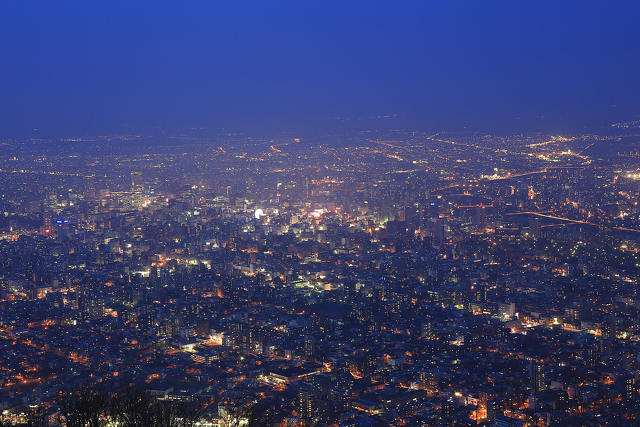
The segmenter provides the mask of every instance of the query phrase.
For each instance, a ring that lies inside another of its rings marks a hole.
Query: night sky
[[[30,136],[35,128],[48,135],[98,134],[128,130],[201,126],[235,128],[254,132],[293,129],[319,129],[337,123],[363,124],[360,120],[397,113],[399,122],[427,129],[538,130],[585,129],[614,121],[640,119],[640,3],[636,1],[351,1],[226,1],[36,1],[2,0],[0,10],[0,136]]]

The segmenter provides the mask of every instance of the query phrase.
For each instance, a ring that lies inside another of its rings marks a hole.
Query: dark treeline
[[[194,426],[201,416],[203,405],[197,400],[167,400],[157,399],[147,392],[132,387],[115,392],[110,392],[86,388],[63,396],[59,402],[59,418],[55,424],[70,427],[101,427],[110,424],[126,427],[144,427],[148,426],[169,427],[187,427]],[[34,411],[27,422],[27,426],[41,426],[46,424],[42,413]]]
[[[47,419],[42,408],[32,408],[25,423],[19,424],[25,427],[39,427],[51,425],[70,427],[104,427],[110,425],[116,425],[120,427],[195,427],[205,414],[207,403],[198,399],[179,400],[161,399],[137,387],[128,387],[117,391],[110,391],[85,388],[63,395],[58,402],[55,419]],[[225,401],[226,415],[217,420],[225,427],[236,427],[242,424],[241,419],[250,427],[275,425],[277,420],[271,407],[258,405],[250,409],[245,406],[236,405]],[[14,425],[0,419],[0,427]]]
[[[105,425],[109,419],[118,425],[130,427],[155,426],[178,427],[188,427],[194,425],[201,413],[201,406],[198,401],[193,400],[187,401],[161,400],[154,399],[150,394],[134,388],[130,388],[116,393],[108,393],[89,390],[85,390],[65,396],[60,405],[60,414],[67,427],[99,427]]]

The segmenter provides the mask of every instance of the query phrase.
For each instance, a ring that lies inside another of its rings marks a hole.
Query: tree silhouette
[[[60,403],[60,413],[67,427],[102,427],[105,423],[105,417],[108,411],[109,399],[105,394],[94,391],[84,389],[77,392],[66,395]]]
[[[111,418],[119,424],[125,427],[141,427],[153,425],[152,401],[149,394],[135,388],[131,387],[114,394],[111,399],[110,412]]]
[[[195,425],[202,413],[202,405],[196,400],[183,401],[165,400],[158,400],[145,391],[133,387],[129,387],[111,394],[85,389],[64,396],[60,403],[60,411],[61,417],[66,427],[101,427],[106,425],[108,421],[115,421],[119,426],[128,427],[145,427],[149,426],[170,427],[191,427]],[[34,426],[40,424],[29,424]]]

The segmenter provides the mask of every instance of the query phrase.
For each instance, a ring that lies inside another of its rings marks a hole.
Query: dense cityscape
[[[2,425],[334,426],[548,426],[633,425],[640,414],[640,160],[637,122],[620,122],[599,133],[554,135],[369,129],[314,137],[295,135],[253,137],[236,131],[191,129],[156,135],[123,135],[58,139],[4,139],[0,141],[0,416]],[[137,398],[139,413],[166,411],[172,419],[166,422],[132,421],[125,407]]]
[[[640,2],[629,0],[296,1],[2,0],[0,4],[0,427],[640,427],[640,24]]]

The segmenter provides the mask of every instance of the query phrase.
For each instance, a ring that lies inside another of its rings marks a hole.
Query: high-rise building
[[[533,387],[535,392],[539,392],[543,391],[547,389],[547,383],[545,369],[544,365],[537,363],[533,363],[531,369],[532,369],[532,373]]]
[[[624,403],[630,403],[636,401],[637,392],[635,385],[635,377],[629,374],[625,374],[616,379],[617,387],[620,394]]]
[[[305,384],[299,388],[298,392],[297,401],[297,411],[300,418],[305,419],[309,419],[313,417],[314,413],[314,404],[313,393],[311,388]]]

